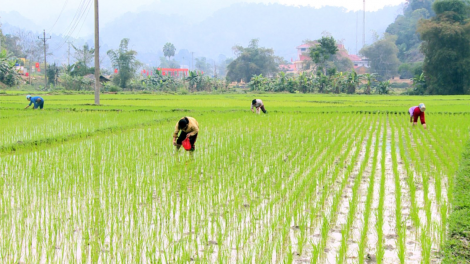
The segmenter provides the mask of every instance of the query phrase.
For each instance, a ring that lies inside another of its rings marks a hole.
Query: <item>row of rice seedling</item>
[[[269,110],[291,112],[295,111],[308,112],[359,112],[386,112],[394,114],[405,114],[408,108],[420,101],[425,102],[428,107],[427,113],[433,114],[438,113],[445,113],[446,115],[469,114],[468,108],[470,97],[466,96],[437,96],[433,97],[425,96],[421,97],[390,96],[373,95],[365,97],[360,95],[348,96],[309,94],[264,94],[260,95],[248,94],[201,94],[183,95],[161,94],[136,94],[127,93],[123,94],[102,94],[101,99],[101,105],[98,107],[93,104],[94,94],[74,95],[44,95],[46,111],[52,109],[88,109],[99,110],[108,109],[133,110],[140,109],[164,111],[179,109],[196,110],[201,111],[248,110],[249,102],[255,98],[262,98]],[[24,95],[14,96],[0,96],[0,111],[11,109],[21,109],[28,105]]]
[[[84,133],[86,134],[105,129],[117,129],[121,127],[130,127],[151,122],[157,120],[168,117],[179,118],[181,114],[162,112],[145,112],[137,114],[133,112],[79,112],[57,111],[38,111],[33,115],[33,111],[25,111],[21,112],[17,111],[19,113],[0,118],[0,125],[2,128],[0,131],[0,147],[13,144],[26,144],[29,142],[38,142],[45,139],[51,139]]]
[[[374,138],[378,134],[369,134],[367,141],[365,145],[365,153],[362,161],[360,161],[360,166],[357,172],[355,171],[353,176],[350,180],[350,185],[352,185],[351,198],[346,197],[348,205],[347,210],[348,208],[346,224],[345,222],[341,231],[342,236],[341,240],[341,244],[337,258],[337,263],[343,263],[347,256],[348,246],[348,242],[352,232],[352,228],[356,217],[356,212],[360,198],[359,196],[364,195],[359,189],[363,183],[363,176],[366,177],[365,172],[366,167],[370,162],[370,158],[372,143]],[[371,119],[371,126],[370,131],[377,133],[377,125],[378,127],[377,117]],[[356,228],[360,228],[358,225]],[[365,179],[364,181],[368,183]],[[343,201],[345,203],[347,202]]]
[[[341,236],[341,227],[337,224],[339,213],[341,209],[344,193],[354,170],[360,166],[359,160],[363,160],[365,158],[360,156],[364,147],[363,142],[366,135],[371,132],[367,129],[371,126],[367,121],[356,126],[360,128],[355,137],[356,142],[355,142],[354,146],[349,147],[345,155],[339,161],[333,172],[330,185],[331,191],[328,191],[328,197],[326,202],[324,205],[325,210],[321,230],[322,236],[319,244],[315,252],[319,252],[319,256],[314,255],[313,259],[317,261],[325,258],[327,261],[331,261],[336,258],[336,247],[331,243],[335,243],[340,238],[335,238],[331,235],[334,234]],[[329,253],[330,251],[335,254],[328,254],[324,256],[323,252]],[[332,247],[335,249],[332,250],[326,247]]]
[[[379,120],[380,122],[375,136],[374,149],[372,156],[372,165],[370,170],[369,185],[367,188],[367,192],[366,199],[364,203],[363,219],[363,223],[362,230],[360,230],[360,238],[357,253],[359,263],[364,263],[367,258],[368,261],[371,257],[371,253],[366,253],[366,251],[370,251],[371,247],[368,247],[368,243],[375,244],[375,239],[372,238],[373,234],[370,230],[374,228],[373,224],[377,221],[374,217],[374,212],[377,212],[372,208],[373,204],[374,194],[378,188],[378,183],[376,183],[376,178],[379,173],[377,173],[378,163],[380,155],[379,150],[382,135],[381,132],[383,129],[383,117]]]

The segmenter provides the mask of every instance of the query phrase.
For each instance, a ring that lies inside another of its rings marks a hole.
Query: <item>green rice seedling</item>
[[[398,166],[396,148],[395,131],[395,127],[391,125],[391,132],[392,136],[391,143],[391,147],[392,165],[395,182],[395,195],[396,207],[395,213],[396,223],[396,227],[398,235],[397,243],[398,245],[398,256],[401,263],[405,263],[405,239],[406,233],[404,225],[403,227],[402,210],[402,194],[400,180],[400,175],[398,171]]]
[[[377,159],[379,149],[380,137],[380,123],[377,132],[374,147],[370,180],[368,189],[367,190],[367,196],[365,204],[365,210],[363,216],[364,221],[363,222],[363,228],[361,232],[361,237],[360,237],[358,257],[359,263],[363,263],[364,262],[366,246],[367,246],[367,234],[369,230],[369,218],[371,214],[371,209],[373,196],[375,185],[375,174],[377,166],[378,158]]]
[[[386,123],[384,123],[382,138],[381,158],[381,174],[380,183],[379,202],[376,219],[377,217],[376,227],[378,239],[377,246],[377,263],[382,263],[384,255],[384,247],[383,243],[384,241],[383,234],[384,212],[385,190],[385,162],[386,140],[387,136],[386,127]]]
[[[372,134],[370,134],[366,146],[366,151],[364,155],[364,158],[361,164],[353,185],[352,190],[352,198],[349,202],[349,209],[347,221],[342,231],[342,235],[341,246],[339,252],[338,258],[339,262],[343,262],[345,260],[347,251],[347,241],[349,237],[353,223],[359,197],[359,188],[365,168],[368,163],[370,154],[370,150],[372,143],[372,138],[373,140]],[[371,131],[375,131],[375,129],[371,129]]]

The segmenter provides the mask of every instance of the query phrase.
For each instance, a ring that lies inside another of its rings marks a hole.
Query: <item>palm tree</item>
[[[347,93],[349,94],[353,94],[356,92],[356,88],[359,84],[359,78],[356,72],[353,70],[348,76],[346,81],[347,89]]]
[[[185,79],[188,81],[190,90],[193,91],[197,90],[198,87],[201,81],[201,75],[197,74],[197,72],[195,71],[189,71],[189,74],[187,78]]]
[[[366,87],[365,94],[370,94],[371,92],[371,88],[373,84],[376,80],[376,78],[377,74],[373,73],[372,74],[368,73],[367,73],[360,76],[361,79],[366,80]]]
[[[164,45],[163,50],[163,52],[165,57],[168,57],[168,60],[175,55],[176,48],[175,47],[172,43],[168,42]]]
[[[343,85],[344,79],[344,77],[342,72],[338,72],[340,73],[335,73],[334,75],[330,75],[330,78],[334,93],[339,94],[341,94],[340,93],[342,89],[340,91],[340,87]]]
[[[263,77],[261,73],[260,75],[254,75],[251,80],[249,84],[248,84],[250,88],[251,91],[264,91],[265,86],[264,88],[266,82],[266,78]]]
[[[309,92],[312,86],[312,80],[311,76],[307,76],[305,73],[301,72],[298,76],[298,87],[300,92],[305,93]]]
[[[73,45],[72,46],[75,50],[75,54],[74,56],[75,58],[78,62],[79,63],[83,64],[85,68],[85,73],[89,63],[91,63],[91,62],[94,57],[95,48],[90,48],[88,44],[86,44],[88,43],[84,44],[83,49],[80,49],[76,47]]]
[[[318,72],[317,78],[317,82],[319,90],[319,93],[324,93],[327,86],[328,86],[329,82],[329,78],[321,72]]]
[[[382,94],[388,94],[389,92],[390,85],[390,81],[383,81],[385,82],[380,82],[378,86],[377,87],[377,93]]]
[[[16,59],[12,58],[11,54],[8,54],[6,50],[2,50],[0,53],[0,82],[2,82],[11,87],[12,86],[16,84],[18,80],[18,75],[14,67],[15,67]]]
[[[129,39],[124,38],[121,42],[118,50],[109,50],[107,53],[111,60],[114,68],[118,69],[118,75],[112,79],[113,81],[122,88],[125,88],[129,80],[134,76],[135,72],[138,67],[140,63],[136,59],[137,52],[133,50],[128,50]]]

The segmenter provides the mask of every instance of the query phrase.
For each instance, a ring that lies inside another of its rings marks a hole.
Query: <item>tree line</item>
[[[396,21],[387,28],[385,37],[364,50],[364,55],[373,57],[367,49],[378,50],[378,46],[386,44],[388,49],[393,67],[385,68],[372,67],[375,72],[390,72],[398,74],[402,79],[413,79],[413,89],[409,94],[470,94],[470,87],[466,77],[470,70],[468,62],[470,58],[469,50],[470,40],[469,24],[470,20],[470,9],[468,1],[460,0],[408,0],[403,15],[397,17]]]

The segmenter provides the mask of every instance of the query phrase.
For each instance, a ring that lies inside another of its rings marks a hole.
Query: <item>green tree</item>
[[[187,78],[186,77],[186,81],[188,81],[190,91],[198,91],[202,90],[202,85],[204,80],[202,75],[197,73],[196,71],[189,71],[189,74]]]
[[[351,71],[347,78],[346,82],[347,88],[347,93],[350,94],[354,94],[356,91],[356,89],[360,82],[359,77],[355,71]]]
[[[274,50],[261,47],[259,47],[257,39],[253,39],[247,47],[237,46],[233,47],[237,58],[227,66],[227,78],[231,81],[238,81],[242,80],[248,83],[254,75],[272,76],[274,74],[278,71],[278,66],[281,59],[278,57],[274,56]]]
[[[74,64],[69,66],[68,65],[66,70],[68,74],[69,74],[72,76],[83,76],[91,74],[94,74],[94,67],[88,68],[85,66],[83,62],[77,62]]]
[[[3,34],[2,28],[2,24],[0,22],[0,52],[1,52],[4,46],[5,40],[5,38]]]
[[[303,93],[312,92],[313,92],[313,80],[312,76],[307,74],[303,72],[300,72],[297,78],[298,80],[298,90]]]
[[[316,64],[317,68],[317,70],[322,71],[325,75],[327,72],[327,67],[326,62],[333,56],[338,52],[338,50],[335,39],[332,37],[323,37],[317,41],[318,43],[311,48],[309,54],[312,59],[312,61]]]
[[[419,50],[422,41],[417,30],[418,24],[421,19],[428,19],[434,16],[435,14],[431,7],[434,0],[408,0],[404,10],[404,14],[397,17],[394,23],[390,24],[386,31],[389,34],[397,36],[396,43],[399,50],[398,57],[402,62],[414,62],[421,61],[425,58]]]
[[[24,56],[24,52],[20,44],[20,38],[17,36],[9,34],[6,34],[2,43],[8,52],[10,52],[14,56],[18,58],[23,58]]]
[[[118,74],[113,78],[113,82],[118,85],[122,88],[126,88],[129,81],[133,78],[138,67],[140,63],[136,59],[137,52],[133,50],[128,50],[129,39],[125,38],[121,42],[119,48],[116,50],[109,50],[107,53],[111,60],[114,68],[118,69]]]
[[[422,46],[422,51],[425,56],[423,69],[425,73],[427,85],[427,94],[462,94],[469,93],[469,84],[468,77],[470,73],[470,24],[468,18],[468,6],[464,1],[456,0],[440,0],[433,3],[433,8],[436,14],[434,18],[422,21],[419,26],[418,30],[424,42]]]
[[[167,60],[167,58],[165,57],[160,57],[160,63],[159,67],[162,68],[171,68],[176,69],[180,68],[180,64],[174,60]]]
[[[332,91],[337,94],[339,94],[342,92],[344,92],[342,88],[343,88],[343,84],[345,80],[342,72],[336,72],[335,68],[331,69],[330,69],[328,76],[330,85],[331,85]]]
[[[397,37],[389,34],[385,34],[385,36],[377,41],[371,45],[366,46],[362,49],[361,49],[360,53],[369,59],[371,63],[371,71],[378,74],[377,79],[382,80],[387,80],[397,75],[400,62],[397,56],[398,52],[398,49],[395,43]]]
[[[408,12],[420,9],[424,9],[431,13],[432,14],[433,12],[432,5],[434,1],[435,0],[407,0],[407,3],[408,7],[406,11]]]
[[[81,49],[76,47],[73,44],[72,46],[75,51],[74,56],[78,63],[78,65],[82,65],[83,68],[84,66],[84,71],[87,72],[88,65],[93,61],[95,49],[94,48],[90,48],[88,44],[86,42]]]
[[[376,92],[382,95],[383,94],[388,94],[390,90],[389,90],[391,85],[389,81],[383,81],[378,83]]]
[[[327,68],[335,68],[340,72],[346,72],[350,71],[354,69],[354,65],[352,61],[347,57],[343,57],[342,55],[338,54],[334,55],[336,56],[332,56],[327,64]]]
[[[53,64],[48,66],[47,71],[46,70],[48,84],[57,84],[57,80],[59,75],[59,69],[55,63]]]
[[[209,73],[212,69],[212,65],[209,63],[208,63],[206,58],[204,57],[200,57],[202,58],[197,58],[195,59],[196,61],[195,65],[196,69],[205,73]]]
[[[230,63],[234,61],[233,60],[232,58],[227,58],[229,59],[224,59],[220,60],[217,66],[217,74],[219,78],[223,78],[226,77],[227,73],[227,68]]]
[[[423,72],[421,75],[418,75],[413,78],[413,86],[412,84],[413,89],[412,91],[407,94],[414,95],[423,95],[426,91],[427,90],[426,79]]]
[[[12,58],[12,54],[6,53],[8,52],[4,49],[4,50],[0,51],[0,82],[1,82],[11,87],[17,84],[19,78],[15,68],[16,59]]]
[[[172,43],[168,42],[164,45],[163,50],[163,52],[165,57],[168,57],[168,60],[175,55],[176,48],[175,47]]]
[[[249,85],[251,91],[265,91],[265,87],[268,81],[267,79],[260,74],[261,75],[257,75],[253,76],[251,80],[248,84],[248,87]]]
[[[371,94],[371,89],[376,81],[376,74],[373,74],[368,73],[364,74],[360,77],[361,79],[366,81],[365,85],[365,89],[364,93],[367,94]]]
[[[317,72],[317,74],[316,83],[318,87],[318,91],[319,93],[323,93],[325,92],[327,87],[329,84],[329,78],[321,72]]]

